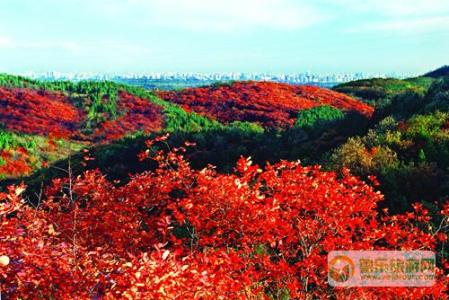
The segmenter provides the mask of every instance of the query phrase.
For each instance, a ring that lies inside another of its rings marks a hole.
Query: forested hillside
[[[434,72],[431,76],[406,79],[374,79],[352,82],[335,87],[335,91],[313,87],[264,82],[236,82],[156,93],[140,88],[109,82],[42,82],[6,75],[0,75],[0,289],[6,299],[64,299],[68,297],[81,299],[444,299],[448,294],[449,172],[449,78]],[[327,283],[327,253],[340,249],[363,250],[428,250],[436,252],[436,285],[424,288],[332,288]]]

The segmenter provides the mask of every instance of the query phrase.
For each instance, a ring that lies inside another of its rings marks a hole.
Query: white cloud
[[[449,0],[325,0],[327,3],[343,7],[348,10],[370,12],[374,14],[394,17],[440,15],[449,12]]]
[[[309,27],[316,24],[328,21],[333,21],[337,27],[348,21],[348,18],[354,17],[352,28],[358,28],[351,31],[372,30],[382,30],[395,29],[399,31],[419,27],[419,31],[445,30],[440,27],[446,25],[445,19],[449,14],[449,0],[291,0],[100,0],[94,1],[90,0],[85,5],[91,13],[100,16],[108,16],[117,22],[133,22],[132,25],[139,26],[144,29],[166,28],[197,31],[202,32],[225,32],[229,33],[259,31],[268,29],[281,30],[296,30]]]
[[[376,31],[383,32],[387,32],[391,34],[415,34],[433,32],[449,31],[449,0],[322,0],[327,4],[332,6],[336,9],[342,9],[355,19],[351,27],[346,29],[347,32],[363,32],[367,31],[372,32]]]
[[[383,22],[379,22],[367,23],[356,30],[360,31],[385,31],[397,33],[411,34],[430,32],[428,31],[445,30],[449,33],[449,17],[428,17],[424,18],[416,18],[406,19],[388,20]]]
[[[160,26],[173,28],[206,31],[227,31],[248,30],[264,28],[283,30],[288,30],[306,27],[323,20],[323,14],[304,0],[183,0],[128,0],[124,1],[114,0],[102,0],[92,3],[97,13],[105,13],[116,17],[125,16],[138,21],[147,26]]]

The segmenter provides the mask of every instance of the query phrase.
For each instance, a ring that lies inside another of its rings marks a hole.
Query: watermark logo
[[[340,287],[427,287],[435,285],[435,253],[430,251],[331,251],[328,256],[328,281],[331,286]]]
[[[329,262],[329,276],[333,281],[338,282],[345,282],[347,281],[354,276],[356,266],[355,265],[353,261],[347,256],[336,256],[331,260]]]

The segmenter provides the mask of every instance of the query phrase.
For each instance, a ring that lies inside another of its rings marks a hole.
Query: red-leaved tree
[[[414,212],[397,216],[378,211],[377,206],[383,195],[347,172],[340,179],[334,172],[324,172],[317,166],[305,167],[297,163],[284,161],[262,169],[242,157],[232,174],[220,174],[211,166],[201,170],[193,170],[182,156],[183,149],[151,152],[155,143],[164,142],[164,138],[148,142],[149,150],[140,156],[155,159],[160,166],[155,170],[133,176],[127,184],[118,186],[110,182],[98,171],[87,171],[82,176],[55,180],[36,205],[27,204],[23,198],[24,186],[9,187],[9,192],[0,195],[0,288],[3,296],[10,298],[95,299],[257,299],[272,298],[319,299],[327,298],[350,299],[404,299],[445,298],[448,282],[442,260],[436,271],[438,275],[437,284],[430,288],[331,288],[327,282],[327,253],[333,250],[436,250],[441,248],[447,236],[443,233],[449,216],[449,206],[443,207],[441,226],[436,229],[429,228],[430,215],[418,204]]]

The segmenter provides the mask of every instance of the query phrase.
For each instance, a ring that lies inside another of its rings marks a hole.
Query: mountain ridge
[[[449,76],[449,65],[446,65],[425,74],[424,77],[438,78],[440,77]]]

